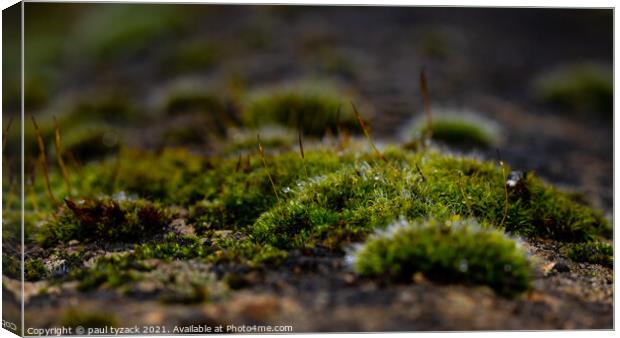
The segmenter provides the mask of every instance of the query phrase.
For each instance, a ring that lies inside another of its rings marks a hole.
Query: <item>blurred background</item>
[[[81,4],[25,3],[25,116],[36,116],[46,143],[52,144],[52,115],[58,119],[69,158],[77,163],[93,160],[126,146],[158,149],[168,146],[185,146],[200,152],[217,152],[218,140],[231,137],[231,128],[261,122],[244,114],[255,98],[268,90],[317,90],[342,100],[358,102],[379,142],[410,142],[424,114],[419,80],[421,68],[427,71],[431,106],[436,117],[476,125],[483,140],[463,150],[457,137],[450,150],[473,152],[494,160],[497,148],[514,169],[532,170],[552,182],[581,191],[597,206],[610,213],[612,205],[613,95],[613,10],[575,9],[526,9],[343,7],[216,5]],[[19,112],[19,53],[4,54],[3,106],[6,117]],[[26,120],[26,152],[35,158],[37,150],[32,125]],[[19,50],[19,32],[5,31],[5,50]]]

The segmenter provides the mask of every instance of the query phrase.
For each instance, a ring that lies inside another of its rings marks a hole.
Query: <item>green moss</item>
[[[66,131],[71,128],[84,124],[91,124],[94,122],[116,125],[122,125],[131,122],[136,122],[141,117],[135,106],[132,104],[128,98],[122,95],[113,94],[101,95],[80,100],[73,105],[67,115],[62,117],[59,122],[61,128]]]
[[[385,152],[390,157],[395,169],[380,164],[374,166],[364,163],[345,166],[341,169],[312,179],[307,183],[293,189],[287,198],[259,217],[251,229],[251,235],[256,241],[270,244],[279,248],[311,247],[318,245],[326,245],[337,248],[343,243],[362,238],[374,229],[386,226],[388,221],[402,215],[414,220],[420,217],[435,217],[443,221],[455,215],[468,215],[497,226],[503,226],[507,231],[530,237],[539,237],[578,242],[610,234],[609,223],[596,211],[571,200],[570,195],[560,192],[544,183],[532,174],[520,183],[521,189],[509,189],[508,211],[504,223],[504,178],[500,169],[491,163],[433,152],[410,154]]]
[[[297,146],[296,141],[298,140],[298,136],[292,131],[282,128],[272,126],[270,127],[265,127],[258,130],[234,129],[229,129],[227,136],[228,137],[224,152],[228,154],[245,153],[250,153],[255,152],[258,148],[257,135],[260,135],[261,145],[268,150],[292,150],[294,145]]]
[[[67,207],[61,209],[59,215],[53,220],[45,224],[38,233],[38,241],[43,245],[47,246],[72,240],[88,241],[106,243],[114,243],[121,242],[126,243],[137,242],[163,232],[167,227],[170,221],[170,214],[167,210],[156,204],[142,200],[128,201],[116,201],[108,198],[92,200],[84,200],[76,203],[66,199]]]
[[[159,153],[139,151],[129,151],[121,155],[119,172],[117,176],[116,189],[131,194],[135,194],[143,198],[178,205],[182,205],[202,199],[210,191],[203,182],[205,178],[200,175],[208,171],[209,160],[192,154],[185,149],[165,149]],[[100,176],[107,175],[103,172]]]
[[[418,222],[408,222],[403,220],[394,224],[389,229],[369,238],[353,255],[353,265],[356,272],[364,276],[385,277],[400,281],[411,281],[413,274],[419,271],[432,280],[443,282],[456,282],[487,285],[500,294],[510,296],[528,290],[530,286],[530,264],[524,251],[519,248],[515,241],[506,237],[503,232],[496,230],[489,230],[472,220],[454,221],[443,221],[429,220]]]
[[[112,127],[105,125],[83,125],[62,132],[62,145],[64,153],[70,154],[82,162],[98,159],[118,151],[120,147],[120,139],[121,135],[117,132],[117,128]],[[54,149],[51,139],[49,149]]]
[[[183,23],[176,7],[163,5],[153,5],[139,6],[128,4],[118,4],[116,5],[89,11],[77,28],[76,42],[84,52],[101,62],[109,62],[110,58],[115,58],[121,56],[132,56],[144,51],[156,40],[170,35],[183,27]]]
[[[580,112],[588,112],[592,111],[604,113],[611,115],[613,111],[613,92],[612,69],[597,65],[586,63],[563,66],[543,75],[535,84],[538,95],[542,100],[568,110]]]
[[[122,286],[130,282],[138,281],[141,277],[140,272],[150,271],[155,267],[142,261],[136,260],[129,254],[114,254],[116,255],[104,256],[96,260],[93,266],[89,268],[72,270],[68,278],[79,281],[78,289],[81,291],[89,291],[97,288],[103,286],[110,288],[114,288]]]
[[[204,113],[217,115],[220,114],[226,110],[226,105],[221,99],[213,94],[207,93],[203,91],[191,90],[175,90],[174,92],[170,93],[164,103],[163,110],[169,115],[174,115],[188,113]]]
[[[76,309],[71,309],[65,313],[61,321],[61,326],[73,328],[80,326],[87,329],[90,328],[97,328],[116,327],[117,323],[115,318],[113,315],[101,312],[84,312],[83,309],[78,310]]]
[[[33,281],[44,279],[48,274],[47,268],[41,259],[27,259],[24,266],[25,270],[25,276],[26,280]]]
[[[220,59],[221,55],[217,47],[207,41],[201,40],[193,40],[182,43],[175,48],[166,63],[166,66],[172,66],[177,73],[183,73],[201,71],[212,69]]]
[[[600,242],[588,242],[586,243],[574,244],[569,246],[567,253],[568,257],[577,262],[584,262],[602,265],[606,267],[613,268],[613,246],[609,244]]]
[[[2,271],[3,275],[15,279],[21,278],[21,261],[13,255],[3,253],[2,258]]]
[[[433,118],[431,130],[433,140],[450,146],[461,148],[488,148],[498,143],[498,138],[493,128],[482,121],[478,121],[460,116],[441,116]],[[427,133],[428,128],[425,121],[422,121],[415,125],[411,133],[414,139],[419,139]]]
[[[329,150],[317,150],[306,153],[303,162],[299,154],[294,152],[289,152],[267,157],[268,169],[264,167],[258,155],[250,157],[236,157],[221,161],[220,166],[206,175],[204,185],[211,187],[204,200],[197,203],[192,207],[192,218],[199,229],[240,229],[252,224],[257,217],[275,204],[277,200],[269,181],[268,174],[270,174],[275,183],[280,195],[286,196],[299,184],[303,184],[302,180],[317,175],[334,171],[344,163],[351,162],[354,158],[352,153],[339,155]]]
[[[178,259],[185,260],[196,258],[203,258],[214,252],[213,248],[204,244],[197,236],[178,236],[173,233],[168,233],[162,241],[157,241],[140,245],[136,245],[132,257],[142,260],[152,258],[166,260],[174,260]]]
[[[343,94],[342,90],[328,84],[305,84],[301,85],[260,91],[251,94],[243,113],[243,120],[247,126],[256,127],[273,124],[278,124],[295,130],[299,127],[306,133],[312,135],[323,135],[328,129],[332,134],[336,134],[339,125],[343,128],[351,130],[358,130],[358,123],[350,106],[350,100],[356,100]],[[340,114],[337,113],[340,106]]]

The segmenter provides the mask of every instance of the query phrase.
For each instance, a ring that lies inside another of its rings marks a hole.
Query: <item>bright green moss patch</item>
[[[519,248],[515,241],[506,237],[502,231],[486,229],[473,220],[440,221],[432,220],[417,222],[409,222],[402,220],[391,225],[391,227],[371,237],[352,254],[353,266],[356,272],[365,276],[386,277],[399,281],[411,281],[414,273],[419,272],[430,279],[441,282],[456,282],[487,285],[500,294],[510,296],[528,290],[530,286],[530,264],[524,251]]]
[[[613,268],[613,246],[607,243],[597,242],[588,242],[584,243],[574,244],[569,247],[567,253],[568,257],[577,262],[584,262],[598,264],[602,265],[606,267]]]
[[[300,186],[293,188],[287,198],[260,216],[251,228],[251,236],[257,241],[285,249],[323,245],[338,248],[340,244],[362,238],[375,229],[386,226],[390,220],[402,215],[412,219],[429,216],[444,220],[456,215],[472,216],[495,226],[503,225],[506,230],[523,236],[549,238],[564,241],[579,242],[610,234],[609,224],[598,212],[586,206],[575,203],[569,195],[556,190],[530,174],[515,187],[509,187],[508,211],[503,224],[505,204],[504,178],[500,169],[492,163],[438,153],[385,153],[392,157],[393,169],[380,162],[371,165],[362,161],[342,166],[340,170],[312,178]]]
[[[498,143],[498,138],[493,127],[481,120],[479,121],[473,118],[468,118],[461,116],[441,116],[433,119],[431,129],[432,139],[440,143],[459,148],[488,148]],[[428,128],[424,120],[414,126],[411,135],[414,139],[419,139],[428,133]]]
[[[586,112],[592,111],[611,114],[613,110],[613,92],[612,69],[597,65],[585,63],[565,66],[543,75],[535,84],[536,89],[540,98],[545,101],[571,111]]]
[[[105,243],[111,243],[122,242],[126,243],[137,242],[155,235],[164,231],[170,222],[170,215],[168,211],[160,206],[143,200],[129,201],[118,201],[107,198],[104,199],[86,200],[75,202],[66,199],[66,208],[62,208],[59,215],[53,220],[43,226],[38,235],[39,242],[47,246],[60,242],[67,242],[71,240],[90,241]]]
[[[349,100],[354,100],[354,98],[343,95],[341,90],[327,84],[311,84],[287,87],[261,91],[251,94],[243,113],[243,120],[247,126],[256,127],[273,124],[285,126],[295,130],[301,127],[304,133],[312,135],[322,135],[327,131],[335,134],[339,127],[351,130],[358,130],[357,121],[353,113]]]

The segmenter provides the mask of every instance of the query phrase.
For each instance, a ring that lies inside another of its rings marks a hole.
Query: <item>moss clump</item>
[[[80,161],[84,162],[94,160],[116,152],[120,149],[120,136],[115,128],[104,125],[83,125],[67,131],[63,132],[62,141],[63,151],[68,154],[71,154]],[[55,149],[50,146],[49,149]]]
[[[530,286],[530,264],[524,251],[519,248],[515,241],[506,237],[502,231],[486,229],[473,220],[447,221],[426,220],[421,222],[399,221],[385,231],[371,237],[353,254],[353,266],[357,273],[365,276],[386,277],[400,281],[410,281],[414,273],[420,272],[430,279],[442,282],[461,282],[467,284],[478,284],[487,285],[500,294],[510,296],[528,290]]]
[[[211,190],[204,184],[209,181],[201,175],[209,170],[210,165],[209,160],[192,154],[187,150],[170,148],[158,153],[138,151],[132,151],[124,152],[119,160],[120,167],[116,182],[116,188],[129,194],[135,194],[142,198],[177,205],[182,205],[202,199]],[[101,173],[101,177],[110,174]]]
[[[609,244],[600,242],[588,242],[586,243],[574,244],[569,247],[567,253],[568,257],[577,262],[584,262],[602,265],[609,268],[613,268],[613,246]]]
[[[171,65],[174,70],[179,73],[185,73],[212,69],[220,59],[220,51],[210,42],[202,40],[193,40],[182,43],[175,48],[173,50],[166,63],[167,66]]]
[[[268,169],[264,167],[258,155],[231,158],[221,161],[221,165],[205,175],[203,179],[203,185],[209,187],[204,199],[196,203],[192,208],[192,218],[199,230],[210,229],[242,229],[251,225],[260,214],[268,210],[278,201],[269,182],[268,174],[270,174],[282,196],[290,194],[303,179],[337,170],[340,166],[353,160],[353,154],[344,154],[340,156],[333,152],[325,150],[316,150],[306,153],[303,162],[299,154],[294,152],[288,152],[274,156],[267,156]]]
[[[74,270],[70,273],[69,278],[79,281],[78,289],[81,291],[89,291],[103,285],[109,288],[115,288],[140,279],[140,272],[144,272],[151,271],[154,267],[142,261],[137,260],[130,254],[118,254],[114,255],[101,257],[96,261],[92,267],[85,269],[80,269]]]
[[[11,278],[16,279],[21,278],[21,261],[13,255],[3,253],[2,258],[2,271],[3,275]]]
[[[109,62],[110,58],[133,56],[145,51],[155,40],[166,37],[183,27],[183,22],[178,15],[178,8],[164,5],[158,6],[137,6],[130,4],[122,4],[98,9],[94,11],[90,11],[78,27],[78,33],[75,39],[85,53],[95,57],[97,61],[104,63]]]
[[[61,326],[73,328],[81,326],[87,329],[92,328],[117,327],[117,323],[115,318],[113,315],[105,313],[92,313],[84,312],[83,310],[71,309],[65,313],[61,321]]]
[[[242,116],[246,126],[257,127],[272,124],[277,124],[294,129],[301,128],[303,132],[312,135],[322,135],[327,131],[335,134],[339,127],[351,130],[357,130],[357,121],[345,95],[340,95],[341,90],[330,88],[331,86],[322,87],[318,85],[305,85],[297,87],[281,88],[257,92],[251,95]]]
[[[202,92],[204,91],[188,90],[177,90],[170,94],[164,103],[163,110],[169,115],[174,115],[192,113],[202,113],[218,115],[225,111],[226,111],[226,104],[219,98],[213,94]]]
[[[598,65],[586,63],[584,64],[576,64],[564,66],[545,74],[536,82],[535,86],[540,99],[557,106],[566,109],[579,112],[587,112],[592,111],[610,114],[613,112],[613,91],[612,70]]]
[[[446,145],[463,149],[474,148],[488,148],[498,143],[498,138],[494,129],[489,123],[478,119],[461,116],[440,116],[432,120],[431,133],[433,140]],[[419,139],[428,133],[428,127],[425,121],[421,121],[412,128],[411,136],[415,139]]]
[[[66,208],[62,208],[56,219],[44,225],[38,234],[38,239],[41,244],[48,246],[60,242],[67,242],[71,240],[90,241],[105,243],[116,243],[120,242],[127,243],[136,242],[153,236],[164,231],[170,222],[170,213],[158,205],[142,200],[120,202],[107,198],[102,199],[86,200],[77,203],[66,199]]]
[[[27,259],[24,264],[25,272],[25,276],[26,280],[31,281],[35,281],[43,279],[49,274],[45,265],[41,259],[36,259]]]
[[[259,217],[251,228],[251,235],[256,241],[287,249],[323,245],[337,248],[343,243],[362,238],[374,229],[386,226],[388,221],[402,215],[412,219],[431,216],[445,221],[454,215],[472,216],[495,226],[502,225],[507,231],[530,237],[551,238],[562,241],[580,242],[601,236],[610,236],[609,223],[596,211],[586,206],[575,203],[568,194],[557,191],[531,174],[520,183],[520,189],[509,188],[508,210],[503,224],[505,204],[505,179],[500,168],[488,162],[433,152],[407,153],[396,151],[385,151],[385,157],[392,162],[394,169],[382,164],[372,166],[360,159],[358,164],[341,165],[340,170],[312,178],[300,186],[293,188],[286,198]]]
[[[257,131],[251,131],[244,129],[230,129],[227,134],[228,138],[225,148],[225,152],[229,154],[255,152],[258,146],[257,139],[257,134],[260,134],[261,144],[265,149],[274,150],[291,150],[298,137],[294,132],[280,127],[271,126],[262,128]]]
[[[83,99],[75,103],[68,115],[62,117],[59,124],[69,130],[76,126],[98,122],[106,124],[120,125],[132,122],[136,122],[140,115],[134,105],[125,96],[114,94],[106,95],[96,96],[87,100]]]
[[[156,241],[140,245],[136,245],[132,257],[141,260],[155,258],[155,259],[170,260],[175,260],[179,259],[184,260],[196,258],[203,258],[214,252],[213,248],[207,245],[204,245],[200,238],[193,236],[178,236],[173,233],[168,233],[162,241]]]

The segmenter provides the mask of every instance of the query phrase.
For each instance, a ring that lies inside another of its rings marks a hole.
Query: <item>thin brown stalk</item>
[[[62,175],[68,190],[68,196],[71,196],[71,192],[72,190],[70,181],[68,171],[66,167],[62,156],[61,137],[59,126],[57,122],[55,115],[53,118],[54,124],[55,135],[55,139],[54,145],[55,143],[56,158],[59,166],[61,170]]]
[[[508,193],[508,188],[506,184],[506,179],[507,179],[505,170],[505,166],[504,162],[501,158],[501,154],[498,148],[497,151],[498,161],[502,171],[502,175],[503,183],[505,194],[505,202],[504,213],[499,225],[499,227],[502,227],[504,223],[507,216],[508,210],[508,202],[509,198]]]
[[[2,145],[2,152],[4,153],[5,146],[7,141],[9,132],[11,128],[13,120],[13,117],[10,117],[6,127],[5,128],[3,132]]]
[[[300,153],[302,164],[306,177],[307,179],[308,175],[307,169],[305,163],[305,159],[303,143],[301,128],[301,126],[298,130],[298,138]]]
[[[242,155],[239,155],[238,158],[238,160],[236,164],[235,173],[239,172],[239,171],[241,167],[242,159]]]
[[[428,82],[425,69],[422,69],[420,76],[420,87],[423,100],[423,104],[424,108],[427,118],[427,126],[425,136],[424,136],[426,140],[430,140],[432,136],[432,112],[430,102],[430,98],[428,86]]]
[[[353,106],[354,113],[360,125],[369,144],[377,156],[383,161],[393,170],[398,174],[399,174],[398,170],[388,161],[375,145],[372,141],[372,137],[371,139],[370,133],[363,119],[359,113],[354,103],[352,102],[351,101],[352,108]]]
[[[426,178],[421,169],[417,163],[415,163],[415,166],[417,171],[420,175],[421,176],[423,181],[425,182],[426,180]]]
[[[58,205],[58,200],[54,196],[52,192],[49,176],[49,170],[47,164],[47,160],[45,152],[45,147],[43,139],[41,133],[34,117],[35,116],[30,116],[34,127],[38,145],[39,151],[39,160],[43,169],[44,178],[48,194],[54,205]]]
[[[268,177],[277,200],[279,201],[279,196],[274,180],[273,180],[268,167],[266,161],[264,150],[261,144],[260,135],[261,134],[257,134],[258,145],[259,153],[260,156]]]

